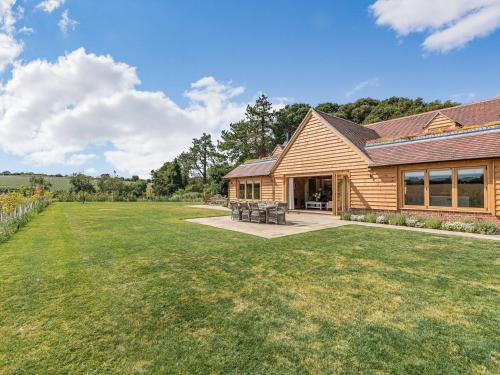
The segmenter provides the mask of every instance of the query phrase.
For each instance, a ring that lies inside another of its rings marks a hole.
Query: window
[[[243,181],[239,181],[239,199],[245,199],[245,182]]]
[[[423,206],[425,201],[424,199],[425,179],[425,171],[410,171],[404,173],[404,205]]]
[[[260,199],[260,181],[256,180],[258,181],[254,181],[253,186],[253,199],[258,200]]]
[[[441,208],[459,210],[471,210],[486,209],[487,201],[486,187],[487,185],[487,170],[486,166],[474,166],[470,167],[458,167],[439,169],[407,170],[402,172],[403,191],[402,196],[402,205],[407,208],[418,207],[433,209]]]
[[[446,169],[444,170],[429,170],[429,205],[433,206],[452,207],[452,169]]]
[[[246,199],[252,199],[253,197],[253,182],[251,181],[247,181],[246,184]]]
[[[480,208],[484,208],[484,190],[485,186],[484,181],[484,168],[480,167],[481,168],[461,168],[457,170],[457,185],[458,203],[458,207]]]

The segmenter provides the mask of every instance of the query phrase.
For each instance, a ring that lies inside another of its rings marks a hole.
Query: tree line
[[[191,146],[171,161],[165,162],[160,168],[151,171],[151,180],[140,179],[137,175],[127,179],[116,175],[104,174],[96,178],[79,173],[70,176],[70,191],[60,191],[55,194],[60,200],[113,200],[168,199],[175,196],[182,201],[184,196],[190,199],[199,198],[205,194],[218,194],[227,195],[227,184],[223,177],[235,166],[247,160],[269,156],[277,145],[283,144],[296,130],[311,107],[305,103],[289,104],[275,111],[271,102],[267,96],[263,94],[256,99],[255,103],[248,105],[243,119],[230,124],[227,130],[223,130],[219,139],[215,142],[210,134],[204,133],[198,138],[193,138]],[[412,99],[397,96],[383,100],[363,98],[351,103],[342,104],[327,102],[318,104],[315,109],[352,121],[361,125],[458,105],[459,103],[437,100],[426,103],[422,98]],[[30,191],[40,187],[50,191],[50,182],[41,175],[35,175],[30,178]],[[2,174],[11,174],[7,170]]]
[[[254,104],[247,106],[244,119],[230,124],[228,129],[222,131],[220,138],[215,144],[210,134],[203,133],[200,138],[194,138],[190,148],[171,161],[166,162],[161,168],[151,171],[153,191],[157,195],[168,196],[174,193],[195,192],[211,194],[227,194],[227,185],[222,177],[237,165],[247,160],[269,156],[277,145],[282,144],[294,133],[312,106],[305,103],[289,104],[278,110],[273,110],[273,105],[267,96],[263,94],[256,99]],[[364,98],[350,103],[342,104],[327,102],[318,104],[315,109],[362,125],[449,107],[460,104],[455,102],[438,100],[427,102],[421,98],[413,99],[401,97],[393,97],[383,100]]]

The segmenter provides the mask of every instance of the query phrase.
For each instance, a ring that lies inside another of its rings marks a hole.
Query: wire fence
[[[43,199],[21,204],[15,207],[11,212],[7,213],[0,209],[0,224],[7,224],[25,216],[32,212],[41,206],[46,206],[49,202],[48,200]]]

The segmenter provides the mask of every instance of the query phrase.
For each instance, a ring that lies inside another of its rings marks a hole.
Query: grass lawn
[[[246,373],[250,374],[329,373],[440,373],[500,373],[500,311],[499,288],[500,245],[496,242],[356,226],[350,226],[270,240],[185,222],[180,219],[221,214],[170,203],[57,203],[48,208],[0,248],[0,373]]]

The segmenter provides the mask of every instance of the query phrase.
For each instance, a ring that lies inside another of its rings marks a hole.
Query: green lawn
[[[260,374],[348,373],[435,374],[499,373],[500,321],[499,282],[500,244],[495,242],[365,227],[352,226],[269,240],[186,222],[182,218],[221,214],[170,203],[57,203],[48,208],[0,248],[0,373],[237,373]]]

